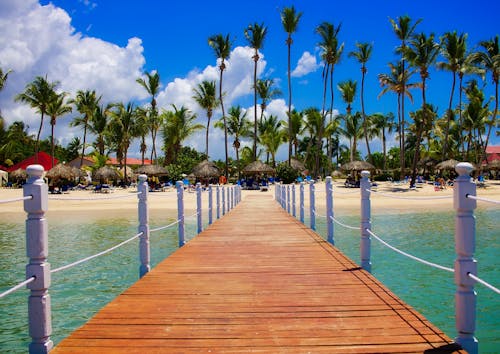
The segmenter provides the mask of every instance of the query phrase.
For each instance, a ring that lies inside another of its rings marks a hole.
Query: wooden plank
[[[463,353],[449,338],[422,316],[392,293],[376,279],[311,230],[287,214],[266,193],[250,195],[232,211],[173,254],[140,280],[106,306],[87,323],[65,339],[54,349],[52,353],[112,353],[116,352],[139,353],[179,352],[186,353],[212,352],[235,353],[245,352],[272,353],[278,352],[297,353],[309,352],[332,353],[393,353],[452,352]]]

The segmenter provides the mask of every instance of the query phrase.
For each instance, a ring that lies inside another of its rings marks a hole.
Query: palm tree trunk
[[[483,161],[487,159],[486,151],[493,126],[495,126],[496,119],[498,112],[498,82],[496,82],[495,89],[495,107],[492,118],[490,124],[488,128],[488,132],[486,136],[486,138],[483,149],[482,150],[481,157],[481,161]]]
[[[223,97],[222,90],[223,71],[225,66],[223,58],[220,67],[220,77],[219,88],[221,108],[223,117],[224,127],[224,135],[225,141],[224,139],[225,155],[225,176],[227,181],[228,179],[228,168],[229,168],[228,164],[229,160],[228,151],[228,138],[227,121],[226,119],[224,105],[222,97]]]
[[[385,130],[386,129],[382,128],[382,135],[383,153],[383,170],[385,171],[387,170],[386,159],[387,161],[386,145],[386,141]]]
[[[39,142],[42,128],[43,127],[44,113],[42,109],[41,116],[41,120],[39,129],[37,134],[37,138],[35,146],[35,157],[34,162],[37,163],[39,163],[38,162]]]
[[[451,92],[450,96],[448,109],[447,114],[447,120],[445,132],[445,136],[443,144],[442,158],[443,162],[445,160],[447,156],[448,140],[450,125],[451,118],[452,114],[452,104],[455,86],[456,80],[456,73],[457,72],[453,71],[453,78]]]
[[[413,162],[412,167],[412,173],[410,185],[410,188],[414,187],[416,182],[417,168],[417,164],[419,159],[420,151],[420,146],[421,138],[423,127],[427,121],[427,114],[426,97],[425,93],[426,81],[424,76],[422,79],[422,113],[423,117],[417,130],[417,138],[415,144],[415,150]]]
[[[288,88],[289,92],[288,113],[288,132],[289,136],[288,159],[288,163],[289,167],[291,165],[292,147],[292,137],[291,114],[292,97],[291,76],[291,37],[289,33],[287,41],[288,51]]]
[[[80,169],[83,165],[84,153],[85,152],[86,138],[87,124],[87,120],[85,120],[84,129],[83,141],[82,148],[82,154],[80,164]]]
[[[54,139],[54,125],[51,121],[51,168],[54,167],[54,156],[55,152]],[[55,122],[55,118],[53,118],[54,120]]]
[[[253,154],[253,158],[255,162],[257,159],[257,86],[256,82],[257,78],[257,64],[258,58],[257,49],[254,58],[254,133]]]
[[[328,175],[331,175],[332,170],[333,148],[332,137],[331,135],[327,137],[328,145],[327,155],[328,163]],[[333,111],[334,97],[333,76],[333,65],[332,68],[330,78],[330,85],[331,99],[329,111],[330,113],[330,124],[333,124]]]
[[[364,90],[365,74],[365,70],[363,66],[362,72],[361,93],[361,104],[363,120],[363,127],[365,138],[366,145],[367,149],[368,159],[371,164],[373,164],[373,160],[371,154],[368,135],[367,122],[365,113],[364,100]]]
[[[459,125],[463,127],[462,107],[462,102],[463,82],[463,74],[459,73]],[[462,159],[465,160],[465,138],[461,131],[460,136],[459,146],[461,147],[462,151]]]

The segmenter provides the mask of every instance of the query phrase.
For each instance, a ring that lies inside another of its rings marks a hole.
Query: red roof
[[[500,154],[500,146],[488,146],[486,149],[486,154]]]
[[[35,155],[32,156],[8,168],[7,171],[10,172],[14,171],[20,168],[22,169],[26,169],[29,165],[36,164],[42,165],[45,171],[51,170],[52,166],[52,156],[42,151],[38,152],[37,156],[38,158],[36,163],[35,160]],[[58,159],[54,158],[54,165],[58,164]]]
[[[129,165],[142,165],[142,159],[134,158],[127,158],[127,160],[126,164]],[[111,165],[119,165],[119,161],[115,158],[114,157],[110,157],[106,163],[106,164]],[[144,160],[144,165],[152,165],[151,160],[147,159]]]

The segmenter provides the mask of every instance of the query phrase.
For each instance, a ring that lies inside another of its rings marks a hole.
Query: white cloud
[[[8,79],[5,87],[0,96],[0,104],[3,116],[8,124],[21,120],[33,128],[39,125],[39,115],[20,103],[14,103],[14,97],[25,89],[25,86],[37,76],[46,76],[50,82],[60,81],[59,89],[68,92],[73,96],[77,90],[95,89],[105,102],[118,101],[125,101],[146,97],[146,92],[135,81],[141,74],[145,62],[141,40],[137,38],[130,38],[126,47],[121,47],[97,38],[83,37],[80,33],[76,33],[71,25],[71,19],[65,11],[50,4],[42,7],[36,0],[1,0],[0,8],[0,65],[3,70],[13,70]],[[69,119],[66,115],[56,130],[64,145],[72,135],[72,129],[67,126]],[[41,138],[48,136],[49,128],[47,124]]]
[[[303,54],[299,60],[296,68],[292,71],[291,76],[294,77],[301,77],[306,75],[317,70],[319,66],[317,62],[316,57],[309,52],[307,51],[303,53]]]

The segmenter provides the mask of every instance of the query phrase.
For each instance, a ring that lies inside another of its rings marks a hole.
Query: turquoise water
[[[138,279],[138,242],[132,242],[111,253],[80,266],[53,274],[51,287],[53,332],[51,339],[56,344]],[[419,311],[451,337],[455,337],[454,310],[454,289],[453,274],[422,265],[397,254],[372,240],[372,273],[400,297]],[[454,214],[446,213],[372,215],[372,228],[375,233],[395,246],[422,258],[452,268],[455,257],[453,236]],[[78,221],[76,225],[70,220],[54,220],[49,223],[49,234],[50,262],[53,269],[105,249],[133,236],[137,230],[137,222],[133,219],[116,219]],[[26,353],[30,340],[27,329],[27,290],[21,290],[0,300],[0,353]],[[478,276],[496,285],[500,284],[498,269],[500,249],[498,222],[500,215],[499,209],[476,212]],[[24,223],[1,223],[0,228],[0,292],[23,279],[26,260]],[[476,337],[480,340],[480,353],[500,353],[500,296],[477,284],[477,328]],[[151,234],[152,266],[156,264],[177,249],[177,229],[173,228]],[[359,261],[359,232],[335,225],[335,245],[354,260]],[[336,213],[336,218],[349,225],[359,225],[359,217],[347,216]],[[186,224],[187,239],[195,233],[195,220],[191,219]],[[323,219],[318,219],[316,231],[326,236],[326,228]],[[168,224],[174,219],[151,220],[152,227]]]

